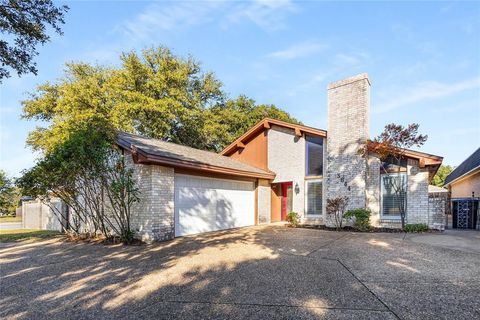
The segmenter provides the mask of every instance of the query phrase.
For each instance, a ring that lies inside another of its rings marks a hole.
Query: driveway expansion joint
[[[336,259],[340,265],[341,265],[367,290],[391,313],[398,319],[401,319],[390,307],[373,292],[367,285],[350,270],[340,259]]]

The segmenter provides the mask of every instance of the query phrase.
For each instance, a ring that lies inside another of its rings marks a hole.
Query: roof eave
[[[201,162],[182,160],[152,154],[120,139],[116,142],[119,146],[129,150],[132,154],[133,159],[135,163],[144,164],[153,164],[162,165],[187,169],[191,169],[215,173],[219,173],[245,177],[273,180],[277,176],[273,173],[262,173],[242,170],[206,164]]]
[[[478,166],[476,167],[462,175],[456,178],[449,182],[444,184],[444,186],[448,186],[459,181],[469,177],[470,176],[476,173],[477,171],[480,172],[480,166]]]

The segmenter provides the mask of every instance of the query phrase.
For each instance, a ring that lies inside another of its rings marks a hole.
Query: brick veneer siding
[[[295,136],[294,130],[277,126],[272,126],[268,133],[268,168],[277,174],[273,183],[292,181],[293,187],[293,211],[297,212],[302,218],[304,215],[305,199],[304,195],[305,165],[305,138]],[[298,184],[298,194],[295,190]]]
[[[263,179],[259,179],[257,187],[258,189],[257,199],[258,221],[259,224],[266,224],[271,222],[271,189],[269,181]]]
[[[433,209],[429,203],[429,196],[428,192],[429,178],[428,170],[425,168],[419,168],[419,163],[415,160],[409,160],[407,166],[407,202],[406,223],[425,223],[431,228],[439,229],[443,221],[444,217],[440,214],[432,215]],[[367,206],[371,211],[371,222],[374,227],[401,228],[401,220],[398,218],[390,218],[382,217],[380,212],[381,208],[380,166],[382,161],[373,155],[368,158],[367,193]]]
[[[422,223],[427,224],[429,223],[428,214],[429,209],[428,200],[428,189],[429,179],[428,181],[429,174],[427,168],[419,168],[418,161],[409,159],[407,168],[408,172],[407,182],[408,186],[407,197],[407,210],[406,219],[407,223]]]
[[[140,190],[140,201],[133,206],[131,221],[132,227],[136,232],[136,236],[143,241],[148,242],[168,240],[174,238],[174,169],[170,167],[165,167],[154,165],[133,164],[130,156],[125,157],[133,167],[134,171],[134,175]]]
[[[447,192],[441,193],[429,193],[429,228],[434,229],[440,230],[444,230],[446,225],[446,216],[448,209],[450,205],[450,201],[449,196]]]
[[[349,197],[349,209],[366,207],[366,186],[365,181],[367,173],[367,160],[357,152],[365,146],[369,132],[370,83],[366,74],[362,74],[357,76],[333,83],[328,86],[328,117],[326,191],[325,199],[329,199],[344,196]]]
[[[366,206],[371,212],[371,217],[370,221],[373,226],[381,226],[380,217],[380,199],[381,194],[380,183],[380,172],[381,162],[379,158],[372,155],[368,158],[367,176],[366,187],[366,200],[367,204]]]

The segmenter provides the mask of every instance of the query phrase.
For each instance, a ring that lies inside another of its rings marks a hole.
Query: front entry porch
[[[286,220],[286,215],[292,211],[293,199],[293,185],[291,181],[287,182],[276,183],[272,184],[271,189],[271,222],[277,222]]]

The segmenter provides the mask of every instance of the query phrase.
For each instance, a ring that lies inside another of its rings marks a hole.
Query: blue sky
[[[402,124],[418,122],[422,133],[429,134],[429,140],[420,150],[444,156],[444,164],[457,165],[480,146],[480,4],[475,2],[294,2],[286,1],[227,2],[223,1],[199,2],[70,2],[63,36],[52,35],[52,42],[40,48],[37,76],[11,77],[1,85],[0,168],[13,175],[33,165],[35,156],[25,145],[25,137],[38,123],[21,120],[21,101],[41,83],[61,77],[65,62],[78,61],[115,65],[121,52],[163,44],[181,56],[192,55],[203,63],[203,69],[214,71],[232,98],[242,93],[261,103],[272,103],[286,110],[305,124],[326,129],[326,87],[329,82],[367,71],[372,82],[371,120],[370,133],[372,137],[380,133],[384,125],[391,122]]]

